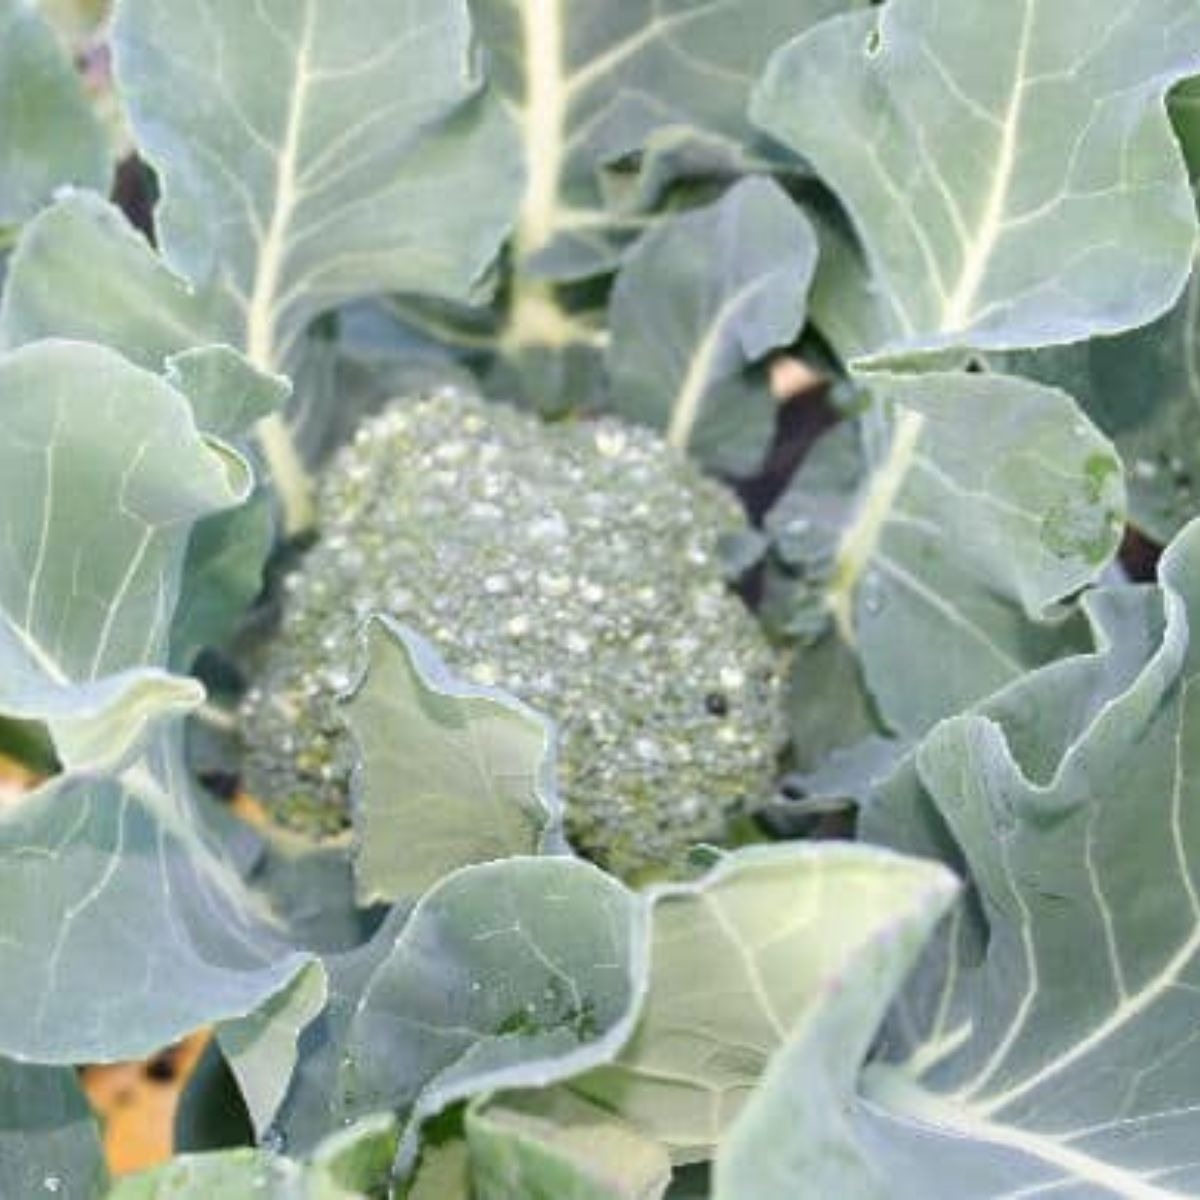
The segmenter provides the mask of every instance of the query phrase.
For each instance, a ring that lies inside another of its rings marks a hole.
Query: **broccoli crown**
[[[744,523],[736,499],[650,432],[607,420],[551,426],[511,408],[449,390],[394,404],[363,427],[327,470],[318,500],[322,537],[286,582],[283,624],[244,703],[248,781],[281,822],[317,834],[334,834],[346,825],[351,751],[334,699],[348,685],[357,632],[368,613],[383,611],[423,632],[457,671],[479,683],[498,684],[554,719],[559,727],[559,776],[571,839],[583,853],[630,877],[655,870],[695,842],[721,838],[729,818],[768,795],[783,734],[775,659],[756,622],[723,581],[718,541]]]

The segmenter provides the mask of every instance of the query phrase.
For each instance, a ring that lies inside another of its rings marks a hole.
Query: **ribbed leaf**
[[[184,277],[217,295],[219,329],[263,369],[283,365],[308,319],[342,300],[388,289],[467,298],[474,292],[511,221],[519,180],[508,124],[480,89],[465,0],[405,0],[382,6],[372,0],[292,0],[247,5],[238,0],[120,0],[113,35],[118,76],[141,150],[155,165],[165,189],[158,222],[164,257]]]
[[[0,358],[0,507],[6,514],[6,537],[0,545],[0,711],[49,723],[62,759],[75,767],[103,766],[121,760],[150,721],[199,703],[199,685],[166,673],[168,641],[188,541],[196,521],[245,499],[250,479],[245,461],[201,437],[185,399],[156,377],[134,367],[110,351],[75,343],[42,343]]]
[[[552,1196],[566,1200],[656,1200],[667,1192],[672,1169],[665,1147],[642,1136],[604,1110],[562,1088],[545,1091],[507,1094],[497,1100],[468,1109],[467,1123],[473,1193],[480,1200],[505,1200],[517,1196]]]
[[[1185,170],[1162,106],[1169,85],[1200,68],[1200,11],[1188,0],[958,0],[893,0],[885,7],[832,20],[777,52],[752,104],[759,125],[798,151],[834,189],[850,213],[875,279],[887,337],[870,352],[892,358],[956,347],[993,349],[1041,346],[1139,326],[1161,314],[1177,297],[1188,275],[1197,230]]]
[[[851,1106],[846,1121],[814,1123],[807,1137],[855,1165],[853,1177],[872,1181],[862,1194],[913,1197],[998,1197],[1020,1192],[1157,1197],[1195,1194],[1200,1185],[1195,1079],[1200,1068],[1200,903],[1197,898],[1200,720],[1192,689],[1200,660],[1193,632],[1200,620],[1200,527],[1191,525],[1173,545],[1163,563],[1161,588],[1102,591],[1088,603],[1099,649],[1036,673],[979,709],[940,725],[878,797],[867,814],[866,834],[903,848],[944,858],[968,872],[975,890],[942,935],[895,1025],[886,1055],[864,1076],[864,1103]]]
[[[771,1060],[840,988],[839,979],[866,947],[901,930],[901,948],[883,956],[894,965],[880,982],[856,994],[849,1015],[865,1012],[878,1020],[906,962],[954,894],[953,877],[936,867],[852,845],[793,845],[742,851],[721,860],[712,872],[694,884],[666,886],[651,892],[652,956],[647,997],[635,1032],[614,1063],[572,1082],[572,1088],[625,1119],[644,1135],[664,1143],[678,1162],[710,1158],[758,1086],[777,1071]],[[865,1054],[874,1031],[873,1025],[846,1046],[844,1069],[853,1075]],[[896,915],[915,910],[925,915],[904,927]]]
[[[803,215],[782,190],[766,179],[749,179],[736,185],[716,204],[665,220],[629,252],[616,282],[610,307],[611,337],[607,355],[615,411],[663,430],[671,444],[690,451],[715,468],[746,475],[759,466],[774,433],[776,401],[763,374],[749,375],[748,369],[797,337],[805,321],[805,301],[817,258],[816,239]]]
[[[69,1064],[145,1056],[206,1023],[244,1017],[286,988],[309,959],[293,950],[258,909],[235,866],[201,820],[202,800],[191,793],[175,738],[170,738],[119,777],[66,776],[43,787],[0,817],[0,908],[6,916],[0,943],[0,971],[7,983],[0,995],[0,1053],[24,1060]]]
[[[818,630],[830,620],[840,641],[855,655],[884,722],[893,731],[914,736],[1072,646],[1074,633],[1056,606],[1096,578],[1118,548],[1125,504],[1120,464],[1111,446],[1085,419],[1067,395],[1011,377],[936,373],[880,379],[875,406],[857,427],[840,427],[818,444],[769,518],[780,554],[800,573],[802,583],[793,598],[781,603],[799,626]],[[827,647],[819,674],[800,657],[796,669],[800,699],[815,704],[811,688],[843,673],[830,671]]]

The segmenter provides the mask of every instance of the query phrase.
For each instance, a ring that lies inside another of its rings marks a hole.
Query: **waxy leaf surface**
[[[829,21],[775,53],[751,111],[762,127],[805,157],[845,204],[866,253],[887,338],[869,353],[895,359],[953,348],[1010,349],[1067,342],[1143,324],[1164,312],[1178,297],[1190,269],[1197,228],[1186,173],[1162,101],[1169,86],[1200,68],[1200,11],[1188,0],[959,0],[892,0],[887,6]]]
[[[561,807],[554,785],[553,729],[547,720],[499,690],[466,684],[453,676],[433,648],[420,637],[383,617],[369,622],[362,643],[368,659],[363,675],[346,700],[345,715],[359,752],[354,815],[357,843],[355,868],[359,898],[363,904],[415,898],[460,867],[562,846]]]

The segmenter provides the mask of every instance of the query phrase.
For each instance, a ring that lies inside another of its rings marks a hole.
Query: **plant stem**
[[[313,500],[313,482],[304,465],[282,417],[278,414],[273,414],[260,422],[257,431],[260,443],[279,501],[282,517],[283,531],[286,537],[292,538],[311,529],[315,522],[315,510]]]

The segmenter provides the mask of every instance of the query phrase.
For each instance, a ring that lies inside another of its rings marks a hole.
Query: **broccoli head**
[[[650,431],[606,420],[549,426],[512,408],[448,390],[395,404],[365,424],[326,471],[318,500],[321,537],[286,583],[282,625],[243,704],[248,783],[281,823],[318,835],[336,834],[347,824],[351,747],[337,711],[336,695],[348,686],[358,630],[369,612],[384,611],[430,638],[457,672],[479,683],[500,685],[555,720],[559,731],[559,777],[571,839],[579,850],[626,877],[652,873],[693,842],[720,839],[730,818],[769,794],[783,733],[776,660],[757,623],[724,582],[721,539],[745,527],[736,499]]]

